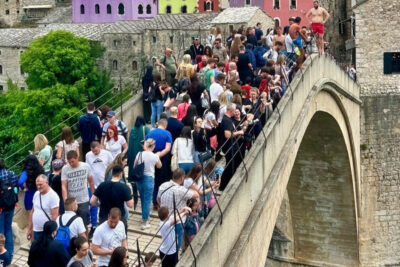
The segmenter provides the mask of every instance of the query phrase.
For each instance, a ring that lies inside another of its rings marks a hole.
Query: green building
[[[192,13],[196,12],[197,8],[197,0],[159,0],[159,14],[173,14],[188,13]]]

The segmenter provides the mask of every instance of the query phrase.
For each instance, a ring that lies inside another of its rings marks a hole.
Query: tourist
[[[186,114],[188,108],[190,104],[190,96],[189,94],[185,94],[183,97],[182,102],[177,107],[177,120],[182,121],[182,119]],[[172,111],[171,112],[172,114]]]
[[[111,256],[110,261],[108,265],[108,267],[124,267],[128,266],[127,261],[128,257],[129,259],[128,251],[126,247],[121,246],[116,248],[115,248]]]
[[[223,87],[225,83],[225,79],[226,77],[223,73],[219,74],[218,75],[215,82],[210,86],[210,101],[212,102],[216,100],[218,100],[218,96],[225,91]]]
[[[51,188],[56,192],[60,199],[59,208],[59,214],[63,214],[64,212],[64,203],[62,195],[62,194],[61,171],[64,165],[65,160],[64,162],[62,159],[54,159],[52,163],[52,172],[49,176],[48,178],[48,182]]]
[[[283,34],[287,36],[289,34],[289,30],[290,26],[294,23],[294,19],[296,18],[292,17],[289,17],[288,21],[289,25],[285,26],[284,29]]]
[[[50,173],[51,167],[52,154],[52,150],[50,146],[48,145],[48,141],[46,137],[42,134],[39,134],[35,136],[34,141],[34,153],[37,157],[39,161],[39,162],[43,167],[44,171],[47,177]]]
[[[91,142],[96,140],[100,140],[102,132],[99,119],[95,113],[95,106],[93,102],[89,102],[86,109],[88,113],[81,115],[78,121],[77,127],[81,137],[82,141],[82,153],[85,157],[85,154],[90,151],[90,146]]]
[[[104,181],[111,181],[112,177],[112,170],[115,166],[119,166],[123,168],[127,165],[127,156],[122,153],[119,153],[114,159],[107,167],[105,173],[105,177]],[[123,172],[121,177],[120,182],[124,184],[127,184],[126,178],[125,176],[125,172]]]
[[[215,27],[211,27],[210,32],[206,39],[206,48],[208,47],[212,48],[213,44],[214,44],[216,37],[217,34],[216,29]]]
[[[8,266],[11,264],[12,258],[12,253],[5,248],[6,239],[4,234],[0,234],[0,266]],[[12,238],[12,234],[11,237]],[[11,240],[12,243],[12,239]]]
[[[158,209],[157,196],[159,187],[163,182],[167,181],[170,176],[171,171],[170,168],[170,152],[172,145],[172,136],[170,132],[166,130],[167,126],[167,119],[160,119],[158,124],[158,128],[152,129],[146,136],[146,140],[151,137],[155,142],[155,146],[154,153],[158,154],[160,158],[162,165],[161,169],[155,169],[155,182],[153,194],[153,209]]]
[[[185,176],[185,171],[179,167],[178,169],[174,170],[172,176],[171,180],[162,184],[159,189],[157,197],[158,202],[161,207],[165,206],[166,207],[173,212],[175,207],[174,202],[175,197],[176,210],[180,210],[185,207],[187,200],[191,198],[197,198],[199,197],[198,193],[192,190],[188,189],[180,185],[183,183]],[[178,242],[177,246],[179,251],[182,242],[183,236],[183,227],[181,223],[177,223],[175,228],[178,238]],[[167,251],[163,251],[164,254],[167,254]]]
[[[183,125],[186,126],[190,127],[192,129],[193,127],[194,119],[197,115],[197,110],[196,106],[192,104],[192,105],[189,106],[185,116],[182,120]]]
[[[117,155],[122,152],[124,154],[127,152],[128,148],[127,142],[123,136],[118,134],[118,131],[116,126],[114,125],[110,125],[107,130],[106,135],[106,139],[104,143],[104,145],[105,149],[109,151],[114,159],[116,155]]]
[[[53,221],[49,220],[42,225],[43,233],[39,239],[35,239],[29,250],[28,263],[29,267],[65,267],[69,260],[69,256],[66,252],[63,244],[58,241],[54,240],[54,238],[57,232],[57,223]]]
[[[59,214],[59,198],[56,192],[49,186],[46,175],[40,174],[36,180],[37,191],[34,195],[33,200],[32,217],[31,215],[28,221],[27,232],[27,239],[31,240],[33,236],[33,240],[40,240],[43,234],[43,226],[45,222],[50,221],[55,221]]]
[[[189,126],[185,126],[182,130],[180,137],[177,138],[173,144],[171,152],[172,155],[175,155],[176,160],[178,164],[176,164],[186,172],[184,173],[188,173],[193,165],[194,161],[194,148],[193,141],[191,135],[191,129]],[[174,157],[171,159],[174,160]]]
[[[260,41],[263,35],[264,35],[262,29],[262,25],[259,21],[256,25],[255,30],[255,34],[257,42],[258,41]]]
[[[119,208],[112,208],[109,213],[107,220],[97,227],[94,233],[92,243],[92,248],[93,254],[98,256],[97,259],[97,265],[100,267],[104,266],[108,266],[111,256],[116,248],[120,246],[127,248],[127,238],[124,225],[120,220],[121,212]]]
[[[163,93],[163,98],[164,102],[163,106],[164,108],[164,112],[169,116],[170,109],[173,105],[177,95],[170,85],[167,84],[169,83],[164,83],[161,85],[161,89]]]
[[[217,101],[213,101],[211,104],[209,109],[205,111],[204,120],[205,122],[204,127],[206,130],[206,137],[207,145],[208,149],[211,149],[211,138],[217,134],[218,120],[219,111],[220,107],[220,103]]]
[[[64,226],[68,226],[70,233],[70,240],[71,238],[79,236],[86,237],[86,229],[84,224],[82,218],[77,215],[76,212],[78,208],[78,205],[75,198],[71,197],[66,199],[64,204],[65,208],[65,213],[59,216],[58,217],[56,221],[59,228],[62,224]]]
[[[90,204],[93,206],[98,205],[100,206],[99,217],[99,222],[102,223],[106,220],[109,213],[112,208],[119,208],[121,213],[121,218],[127,230],[127,222],[125,218],[124,219],[126,211],[125,212],[124,204],[126,204],[129,208],[133,208],[133,203],[132,194],[130,188],[126,184],[120,183],[122,177],[123,171],[123,167],[116,165],[112,170],[112,177],[111,181],[106,181],[102,183],[98,186],[90,200]]]
[[[56,144],[56,151],[57,149],[56,158],[58,159],[62,159],[66,164],[67,160],[66,156],[69,151],[74,150],[77,152],[79,158],[80,151],[79,153],[79,144],[74,138],[74,136],[70,127],[63,127],[62,130],[61,137],[61,141]]]
[[[178,67],[178,65],[176,59],[172,54],[173,52],[171,48],[167,48],[166,47],[164,56],[163,56],[158,60],[156,60],[155,64],[156,66],[160,66],[163,72],[164,72],[165,80],[169,86],[173,86],[175,83],[176,71]]]
[[[300,17],[296,17],[294,23],[290,26],[289,30],[289,34],[293,42],[293,45],[299,49],[300,51],[300,55],[297,60],[297,68],[301,70],[302,66],[304,60],[305,54],[303,46],[303,40],[308,43],[308,38],[302,33],[300,25],[301,19]]]
[[[176,141],[174,140],[180,135],[181,131],[184,126],[182,122],[179,119],[178,121],[177,115],[179,111],[180,110],[176,107],[171,107],[170,112],[170,116],[167,121],[168,123],[168,125],[166,129],[167,130],[171,133],[172,137],[172,141]],[[184,102],[179,105],[186,105],[186,103]],[[186,94],[184,98],[187,99],[188,97]],[[185,115],[186,115],[187,110],[184,111]],[[182,109],[182,106],[179,107]]]
[[[209,99],[209,95],[204,84],[200,83],[200,82],[197,75],[192,75],[190,79],[190,84],[189,88],[188,93],[190,97],[192,104],[196,106],[197,114],[203,114],[204,108],[202,104],[202,97],[208,100]]]
[[[129,140],[129,133],[127,128],[126,127],[125,123],[120,120],[116,119],[115,115],[117,114],[113,111],[111,110],[107,112],[106,116],[107,120],[107,123],[104,124],[102,132],[101,144],[104,146],[105,141],[107,133],[108,128],[110,125],[114,125],[117,128],[118,134],[119,135],[123,136],[125,140]]]
[[[89,199],[88,186],[89,185],[92,195],[94,191],[94,181],[91,170],[89,164],[79,161],[76,151],[69,151],[67,154],[67,158],[68,164],[63,167],[62,172],[61,181],[62,179],[62,193],[64,201],[69,197],[74,197],[78,204],[78,208],[77,213],[83,220],[86,228],[89,224],[90,220]]]
[[[158,155],[153,153],[155,146],[155,142],[153,138],[148,138],[144,143],[143,147],[144,151],[138,153],[135,160],[134,165],[135,166],[144,162],[144,174],[143,179],[137,182],[137,187],[139,191],[140,195],[142,211],[142,223],[141,227],[143,231],[144,230],[151,227],[148,221],[150,213],[151,202],[153,195],[154,187],[155,167],[160,168],[163,166]]]
[[[276,34],[273,39],[273,46],[276,46],[277,42],[280,42],[282,47],[281,50],[286,50],[285,43],[285,35],[283,35],[282,31],[282,27],[279,26],[275,28],[276,32]]]
[[[200,204],[198,199],[192,198],[187,201],[187,207],[189,207],[191,211],[190,211],[186,217],[186,220],[184,224],[185,234],[185,247],[188,247],[200,229],[201,223],[200,215],[198,211],[199,206]]]
[[[232,58],[233,55],[238,55],[240,50],[240,47],[242,44],[241,40],[239,36],[235,36],[235,37],[232,43],[230,50],[230,57]]]
[[[247,37],[247,41],[246,42],[247,44],[251,44],[253,48],[254,47],[258,46],[257,45],[257,38],[255,34],[255,29],[250,27],[249,32],[246,37]]]
[[[164,106],[163,97],[164,92],[161,89],[161,78],[160,74],[155,74],[154,73],[152,86],[149,89],[149,94],[151,95],[150,99],[151,103],[151,124],[153,128],[156,128],[156,122],[160,121],[160,116],[163,110],[163,104]]]
[[[204,122],[202,118],[203,117],[199,116],[195,118],[194,123],[194,129],[192,133],[194,148],[194,160],[195,164],[200,162],[199,158],[199,154],[202,153],[206,152],[208,150],[207,143],[207,139],[205,129],[205,119]]]
[[[185,216],[191,211],[188,208],[184,206],[179,210],[179,215],[174,216],[175,211],[172,208],[171,210],[166,206],[161,206],[158,212],[158,216],[160,220],[160,231],[162,240],[161,245],[159,249],[160,253],[160,258],[162,262],[162,267],[173,267],[177,265],[178,259],[178,252],[180,247],[179,242],[179,234],[177,233],[178,237],[178,249],[176,245],[176,234],[174,233],[179,231],[178,230],[177,224],[181,225],[182,238],[180,240],[182,240],[183,236],[183,231],[182,224],[180,218]]]
[[[142,78],[142,83],[143,95],[142,99],[143,107],[143,115],[145,119],[145,122],[150,123],[151,109],[151,100],[149,99],[150,93],[150,89],[152,85],[153,81],[153,67],[151,66],[146,66],[146,71],[143,77]]]
[[[209,89],[211,85],[214,81],[215,74],[214,70],[215,66],[215,61],[213,58],[209,58],[207,61],[207,66],[203,68],[200,72],[201,74],[204,78],[204,84],[203,84],[206,88],[207,92],[209,92]]]
[[[244,83],[245,82],[247,77],[251,77],[252,79],[252,72],[253,68],[251,63],[249,55],[245,53],[245,48],[242,44],[239,49],[239,52],[237,65],[237,69],[239,73],[239,75],[240,81]]]
[[[6,169],[5,162],[4,158],[0,158],[0,183],[3,187],[2,188],[3,191],[4,186],[8,186],[13,192],[5,192],[2,195],[2,203],[7,205],[0,207],[1,211],[0,216],[0,233],[4,235],[0,241],[0,245],[2,245],[2,249],[0,246],[0,260],[2,255],[4,252],[4,248],[9,253],[11,261],[14,251],[14,246],[12,228],[12,224],[14,213],[15,205],[18,200],[16,192],[13,190],[16,190],[18,185],[18,178],[13,171]],[[13,195],[12,199],[10,196]]]
[[[189,79],[191,75],[193,75],[195,72],[194,66],[191,63],[191,57],[189,54],[185,54],[183,57],[183,61],[182,62],[178,67],[176,75],[176,78],[179,82],[182,78],[186,78],[185,77]]]
[[[217,55],[219,58],[220,62],[224,63],[226,62],[228,58],[227,57],[227,53],[225,49],[222,45],[222,40],[218,38],[214,40],[214,47],[212,51],[213,53],[213,55]]]
[[[196,62],[196,57],[200,55],[201,57],[204,53],[204,46],[200,43],[200,39],[198,36],[194,36],[196,37],[193,37],[193,43],[190,47],[189,50],[190,48],[192,63],[195,64]]]
[[[83,236],[76,236],[71,239],[71,251],[73,256],[72,257],[69,261],[67,265],[67,267],[71,267],[73,263],[79,262],[82,263],[82,266],[87,267],[92,267],[93,265],[93,252],[90,250],[88,240]]]
[[[316,41],[319,53],[322,55],[324,54],[324,25],[329,18],[330,18],[330,14],[323,8],[319,6],[319,1],[315,0],[317,1],[313,1],[313,8],[310,9],[305,16],[307,19],[311,24],[312,30],[316,39]]]

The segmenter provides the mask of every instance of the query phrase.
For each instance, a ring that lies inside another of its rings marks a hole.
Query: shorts
[[[312,23],[311,25],[313,33],[316,34],[316,33],[320,34],[324,34],[324,25],[321,23]]]
[[[76,212],[83,220],[85,226],[88,226],[90,223],[90,207],[89,202],[84,202],[86,203],[80,203],[78,204],[78,208]]]
[[[296,47],[301,48],[303,47],[303,43],[300,35],[298,34],[297,40],[296,38],[295,40],[294,38],[293,43]]]

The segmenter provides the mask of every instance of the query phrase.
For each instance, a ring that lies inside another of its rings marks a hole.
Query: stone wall
[[[361,130],[361,164],[362,186],[362,206],[360,222],[360,261],[362,266],[381,266],[385,264],[389,266],[400,266],[400,168],[399,164],[400,160],[400,152],[399,148],[400,138],[400,95],[376,95],[362,97]]]
[[[21,1],[19,0],[2,0],[4,1],[0,1],[0,25],[3,24],[7,24],[5,25],[11,26],[20,21],[20,12],[22,15],[23,9],[22,11]]]
[[[3,87],[3,91],[8,91],[7,82],[9,78],[21,88],[27,88],[25,83],[25,79],[26,75],[22,74],[19,61],[20,61],[20,55],[24,49],[15,47],[0,47],[0,64],[2,67],[2,74],[0,74],[0,83]]]
[[[358,81],[362,88],[362,95],[372,95],[390,93],[399,93],[400,87],[400,73],[383,75],[383,52],[400,52],[400,46],[398,42],[400,35],[400,22],[398,18],[400,7],[400,1],[391,1],[385,0],[381,1],[369,0],[353,9],[356,16],[356,65]]]

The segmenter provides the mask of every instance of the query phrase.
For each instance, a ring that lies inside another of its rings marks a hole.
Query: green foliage
[[[96,105],[102,104],[114,95],[110,91],[113,86],[108,75],[98,71],[95,63],[97,58],[101,56],[105,49],[97,43],[91,43],[86,39],[75,36],[71,33],[64,31],[54,31],[32,42],[28,49],[21,54],[21,63],[24,70],[28,75],[26,82],[29,90],[23,92],[9,80],[8,85],[9,91],[0,96],[0,111],[3,116],[0,119],[0,155],[7,157],[12,154],[17,153],[7,160],[7,166],[13,166],[27,155],[28,150],[33,150],[32,140],[37,133],[44,133],[53,146],[58,141],[62,127],[74,125],[83,112],[87,102],[98,98]],[[72,129],[76,132],[76,126]]]

